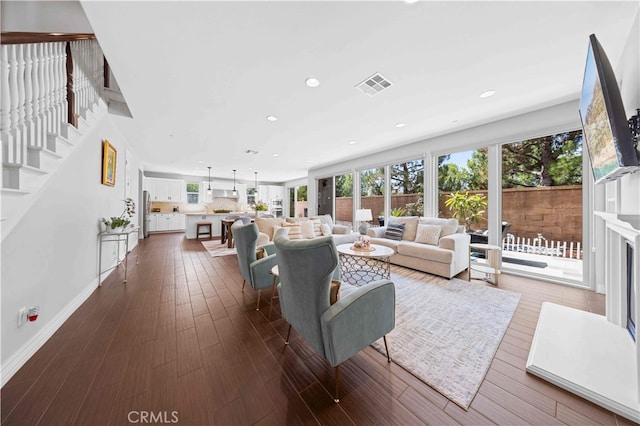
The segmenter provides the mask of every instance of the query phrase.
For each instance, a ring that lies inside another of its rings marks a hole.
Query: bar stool
[[[196,223],[197,226],[196,239],[199,239],[201,235],[204,235],[209,237],[207,238],[212,238],[212,222],[206,221],[201,221]],[[205,228],[204,229],[201,233],[201,228]]]

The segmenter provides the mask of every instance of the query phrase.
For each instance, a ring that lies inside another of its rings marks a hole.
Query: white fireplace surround
[[[627,329],[627,291],[626,282],[627,265],[626,244],[630,244],[634,249],[632,282],[634,286],[636,311],[634,320],[636,325],[640,324],[638,309],[640,300],[640,215],[625,215],[595,211],[596,216],[604,220],[606,228],[605,261],[606,316],[599,315],[551,303],[543,303],[527,363],[527,371],[585,398],[633,421],[640,422],[640,344],[632,339]]]

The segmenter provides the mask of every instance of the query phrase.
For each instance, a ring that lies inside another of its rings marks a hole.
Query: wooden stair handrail
[[[92,40],[97,38],[94,33],[56,33],[34,32],[2,32],[0,35],[0,44],[4,45],[7,44],[16,44],[39,43],[58,42],[84,40]]]

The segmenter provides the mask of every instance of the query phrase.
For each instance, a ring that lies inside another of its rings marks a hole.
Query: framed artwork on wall
[[[103,142],[102,167],[102,184],[110,186],[114,186],[116,178],[116,168],[117,152],[114,146],[112,145],[105,139]]]

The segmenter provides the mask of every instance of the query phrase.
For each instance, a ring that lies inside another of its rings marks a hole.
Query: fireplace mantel
[[[626,328],[626,243],[634,246],[633,267],[633,282],[635,286],[636,306],[640,306],[640,294],[638,287],[640,283],[640,215],[621,215],[596,211],[595,215],[604,220],[606,231],[606,241],[604,245],[605,261],[606,316],[599,315],[551,303],[543,303],[527,362],[527,371],[640,424],[640,344],[634,342]],[[634,323],[639,324],[637,311]]]

